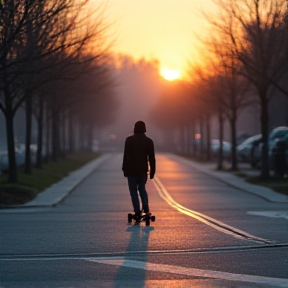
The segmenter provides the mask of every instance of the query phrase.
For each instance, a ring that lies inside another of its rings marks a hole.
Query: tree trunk
[[[66,116],[65,118],[66,111],[62,113],[61,113],[60,117],[61,121],[61,125],[60,130],[61,131],[59,135],[60,139],[60,146],[61,156],[65,158],[66,156],[66,142],[67,144],[66,135]]]
[[[233,116],[230,121],[231,133],[231,170],[234,171],[238,170],[237,153],[237,140],[236,126],[237,118],[235,110],[233,113]]]
[[[79,127],[80,129],[80,134],[79,132],[80,140],[80,146],[82,151],[85,151],[86,147],[86,124],[84,120],[82,120]]]
[[[26,128],[25,137],[25,158],[24,169],[24,173],[30,174],[31,172],[31,152],[30,145],[31,147],[32,118],[32,96],[30,91],[28,90],[26,91],[25,92],[26,96],[25,97],[25,109]]]
[[[6,70],[7,69],[3,68],[4,73],[3,78],[3,82],[4,88],[3,90],[5,106],[6,108],[4,114],[6,122],[6,133],[7,139],[8,161],[9,165],[8,170],[8,182],[11,183],[17,183],[17,167],[15,151],[15,150],[14,127],[13,122],[14,115],[12,99],[12,94],[11,96],[9,89],[9,85],[6,76]],[[4,64],[6,63],[1,63]]]
[[[36,167],[38,168],[42,168],[42,157],[43,139],[43,119],[44,107],[43,98],[42,100],[40,96],[39,99],[39,114],[37,118],[38,125],[37,130],[38,130],[37,135],[37,146],[36,163]]]
[[[89,121],[87,135],[88,133],[87,137],[88,135],[88,141],[87,145],[88,143],[87,147],[88,146],[87,148],[89,152],[92,152],[93,150],[93,123],[92,125],[91,121]]]
[[[69,149],[69,153],[73,153],[75,150],[75,145],[74,141],[75,137],[73,133],[73,118],[72,113],[70,108],[68,119],[68,133]]]
[[[211,135],[210,118],[208,115],[206,118],[206,147],[207,152],[206,150],[206,160],[209,161],[211,160]]]
[[[52,126],[51,124],[52,132],[51,134],[52,138],[52,159],[53,161],[57,161],[59,156],[59,116],[57,112],[53,111],[52,120]]]
[[[197,155],[197,144],[195,136],[196,138],[196,121],[195,119],[192,123],[192,136],[193,142],[192,147],[193,145],[192,149],[192,153],[193,157],[196,157]]]
[[[202,160],[204,157],[204,151],[205,153],[204,144],[204,131],[203,118],[201,117],[199,121],[201,122],[199,122],[200,124],[200,156]]]
[[[51,132],[50,134],[51,128],[51,122],[49,118],[49,111],[47,103],[46,104],[46,136],[46,145],[45,150],[46,150],[45,162],[47,163],[51,160],[50,156],[51,157],[50,145],[51,139]]]
[[[268,101],[264,95],[261,98],[261,129],[263,145],[262,148],[262,155],[261,176],[262,179],[268,179],[270,175],[269,170],[268,145],[268,134],[269,136],[268,129],[269,118],[268,105]]]
[[[181,154],[185,154],[185,149],[186,145],[185,144],[185,127],[183,124],[180,129],[181,133]]]
[[[11,183],[17,183],[17,168],[15,150],[14,130],[13,121],[14,115],[11,97],[10,93],[5,81],[4,82],[4,97],[6,110],[4,114],[6,122],[7,147],[8,151],[8,160],[9,164],[8,171],[8,182]]]
[[[187,128],[188,132],[187,139],[187,149],[188,155],[191,155],[192,139],[191,138],[192,132],[191,134],[192,127],[191,123],[192,122],[188,123],[188,127]]]
[[[7,137],[8,157],[9,161],[8,176],[8,182],[11,183],[17,183],[17,169],[15,151],[14,131],[13,120],[13,116],[12,111],[7,111],[5,115],[6,117],[6,133]]]
[[[217,169],[219,170],[223,170],[223,143],[224,121],[222,111],[218,113],[219,130],[219,145],[220,143],[218,154],[218,162]]]

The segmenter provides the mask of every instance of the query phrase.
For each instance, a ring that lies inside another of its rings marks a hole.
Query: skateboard
[[[150,225],[150,221],[155,222],[155,216],[150,213],[146,214],[147,213],[141,213],[141,215],[137,217],[135,214],[129,213],[128,214],[128,222],[131,223],[134,219],[135,223],[145,222],[146,224],[146,226],[148,226]]]

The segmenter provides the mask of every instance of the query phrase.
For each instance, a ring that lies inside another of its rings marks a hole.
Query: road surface
[[[156,221],[147,226],[143,222],[139,225],[129,224],[126,214],[133,211],[127,187],[127,180],[121,172],[122,155],[116,153],[111,155],[60,204],[56,207],[13,209],[0,211],[0,287],[46,287],[185,287],[288,287],[288,230],[287,203],[274,203],[235,188],[187,165],[180,158],[165,154],[157,154],[157,170],[155,179],[147,181],[147,188],[151,210],[156,217]]]

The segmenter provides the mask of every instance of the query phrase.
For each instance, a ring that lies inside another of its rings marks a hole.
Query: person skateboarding
[[[122,170],[126,178],[127,176],[129,190],[135,214],[136,220],[140,221],[142,211],[147,215],[151,212],[149,210],[149,206],[148,195],[146,189],[146,184],[148,176],[148,162],[150,167],[150,179],[153,179],[155,174],[156,168],[156,164],[154,146],[153,140],[145,135],[146,129],[146,124],[142,121],[137,121],[134,126],[134,134],[126,138],[125,143],[123,159]],[[139,192],[142,204],[142,209],[140,207],[140,203],[138,194],[138,190]]]

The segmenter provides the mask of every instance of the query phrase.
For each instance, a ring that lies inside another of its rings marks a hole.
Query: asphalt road
[[[200,172],[168,155],[157,155],[157,171],[155,181],[148,180],[147,185],[151,210],[156,217],[156,221],[147,226],[143,222],[139,225],[129,224],[126,214],[133,211],[126,181],[121,172],[122,154],[113,154],[104,162],[60,204],[53,208],[30,208],[1,211],[0,216],[0,287],[70,287],[244,287],[288,287],[288,220],[283,211],[287,211],[287,203],[274,203],[234,188],[212,177]]]

